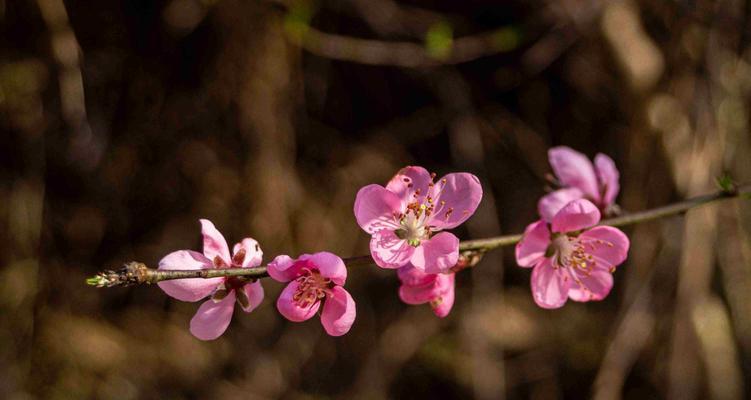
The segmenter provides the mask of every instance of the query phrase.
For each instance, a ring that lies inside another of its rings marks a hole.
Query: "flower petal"
[[[356,306],[352,297],[345,289],[340,286],[336,286],[332,288],[333,295],[326,298],[321,315],[321,322],[326,332],[331,336],[340,336],[345,334],[349,331],[355,320],[356,316]]]
[[[550,164],[555,174],[563,185],[579,188],[585,195],[595,201],[600,199],[597,181],[592,163],[585,155],[566,146],[560,146],[549,149],[548,154]]]
[[[533,298],[537,305],[543,308],[550,309],[559,308],[563,306],[567,299],[571,283],[567,273],[560,269],[553,268],[551,264],[550,259],[546,258],[543,262],[534,267],[530,280]]]
[[[398,215],[402,210],[402,201],[398,196],[380,185],[375,184],[371,184],[360,189],[357,194],[354,206],[354,213],[359,226],[368,233],[371,234],[384,229],[397,229],[399,225],[395,215]]]
[[[544,256],[547,249],[550,243],[550,232],[547,223],[541,220],[527,226],[521,240],[516,244],[515,252],[517,264],[521,267],[531,267],[539,263]]]
[[[264,290],[259,279],[254,282],[244,285],[242,289],[246,296],[248,300],[248,307],[240,306],[247,314],[251,312],[259,306],[262,302],[264,298]]]
[[[382,268],[393,269],[398,268],[408,263],[415,251],[415,247],[409,245],[407,241],[397,237],[393,230],[382,230],[374,234],[371,239],[370,244],[371,255],[378,266]]]
[[[553,219],[552,224],[552,231],[561,233],[568,232],[572,232],[588,228],[594,226],[600,221],[601,215],[599,210],[591,201],[584,199],[579,199],[569,203],[558,212]]]
[[[599,187],[601,195],[601,201],[603,209],[606,209],[613,204],[619,192],[619,172],[613,160],[609,156],[599,153],[595,157],[594,162],[596,174],[599,182]]]
[[[425,168],[417,166],[408,166],[400,170],[389,182],[385,188],[394,193],[401,201],[401,209],[408,204],[415,201],[419,201],[429,194],[430,186],[429,186],[432,181],[431,174]]]
[[[298,276],[299,266],[300,266],[295,259],[293,259],[287,255],[279,255],[272,260],[267,266],[267,270],[271,278],[279,282],[287,282],[293,280]]]
[[[222,283],[224,278],[218,278],[204,279],[200,278],[171,280],[158,282],[158,286],[166,293],[172,297],[182,301],[194,302],[208,296]],[[203,254],[189,250],[180,250],[169,254],[160,260],[158,269],[163,270],[176,270],[174,269],[196,270],[212,268],[213,264]]]
[[[482,187],[479,180],[475,175],[468,173],[453,173],[447,175],[436,183],[433,187],[431,194],[436,208],[434,212],[430,217],[429,224],[440,229],[451,229],[461,224],[474,214],[482,198]]]
[[[216,228],[212,222],[206,219],[199,219],[202,226],[203,248],[204,255],[213,262],[216,256],[219,256],[223,261],[229,265],[231,262],[229,250],[227,243],[224,237]]]
[[[568,293],[569,298],[577,302],[598,301],[604,299],[609,293],[613,286],[613,276],[606,268],[596,268],[587,275],[581,273],[579,277],[581,284],[573,283]]]
[[[623,232],[616,228],[608,226],[598,226],[584,232],[579,236],[579,240],[586,243],[587,252],[593,256],[598,265],[608,270],[621,264],[626,260],[630,244],[628,237]]]
[[[190,332],[197,338],[201,340],[214,340],[223,334],[227,328],[231,320],[234,308],[235,298],[234,292],[230,292],[223,300],[216,302],[210,299],[204,302],[199,308],[195,315],[190,322]]]
[[[555,215],[566,205],[571,201],[583,198],[584,196],[583,192],[577,188],[571,187],[557,190],[546,195],[541,198],[538,203],[538,212],[541,218],[548,223],[552,221]]]
[[[444,273],[457,264],[458,258],[459,239],[454,235],[448,232],[442,232],[435,235],[431,238],[422,242],[415,250],[411,260],[412,264],[417,268],[429,273]]]
[[[336,285],[344,285],[347,277],[347,269],[342,259],[338,256],[329,252],[319,252],[305,257],[304,259],[312,263],[319,271],[322,277],[331,279]],[[303,260],[302,256],[299,260]]]
[[[455,274],[442,274],[438,276],[437,286],[442,289],[439,296],[435,297],[430,303],[433,310],[434,314],[440,318],[443,318],[447,316],[451,310],[453,306],[455,298]]]
[[[320,301],[317,300],[307,307],[302,307],[294,301],[293,297],[298,288],[299,284],[297,281],[292,281],[282,291],[277,301],[277,309],[287,319],[294,322],[301,322],[309,319],[316,314],[320,306]]]
[[[435,278],[435,274],[427,274],[423,271],[416,268],[410,264],[407,264],[397,270],[398,277],[402,284],[410,286],[417,286],[434,282]]]
[[[234,245],[233,250],[233,255],[239,253],[237,252],[241,249],[245,250],[245,256],[241,266],[244,268],[255,267],[260,265],[262,261],[263,253],[258,243],[255,239],[249,238],[244,238],[241,242]]]
[[[430,282],[425,283],[418,285],[412,285],[402,284],[399,288],[399,297],[405,304],[416,305],[423,304],[428,302],[438,294],[435,282],[438,274],[428,274],[432,277]]]

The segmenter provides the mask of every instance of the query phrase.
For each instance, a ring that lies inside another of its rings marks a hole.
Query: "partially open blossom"
[[[161,281],[158,286],[170,296],[183,301],[196,302],[208,296],[212,297],[201,305],[190,323],[190,331],[196,337],[202,340],[213,340],[222,335],[231,321],[235,302],[247,313],[254,310],[263,301],[264,291],[259,281],[238,277],[219,277],[207,279],[198,278]],[[193,270],[217,268],[248,268],[260,265],[262,258],[262,252],[258,244],[254,239],[246,238],[234,245],[231,257],[226,240],[209,220],[201,219],[203,242],[203,254],[190,250],[179,250],[165,256],[159,263],[159,270]]]
[[[457,263],[459,240],[453,234],[440,231],[454,228],[468,219],[475,211],[482,197],[482,188],[477,177],[468,173],[451,173],[434,183],[435,175],[420,167],[411,166],[401,169],[385,187],[373,183],[358,190],[353,212],[360,227],[372,236],[370,243],[371,254],[376,264],[383,268],[395,269],[410,263],[416,268],[426,273],[439,273],[447,271]]]
[[[435,315],[442,318],[447,316],[451,310],[454,302],[455,294],[455,273],[437,274],[427,274],[421,271],[410,264],[408,264],[398,269],[398,276],[401,282],[399,290],[399,297],[405,303],[412,305],[416,305],[429,303]]]
[[[340,336],[346,334],[350,329],[356,317],[356,309],[354,300],[351,296],[343,287],[347,277],[346,267],[342,259],[334,254],[327,252],[321,252],[310,255],[305,254],[296,259],[283,255],[277,256],[268,266],[268,273],[274,279],[280,282],[289,282],[277,301],[277,307],[280,313],[290,321],[301,322],[309,319],[322,309],[320,318],[323,326],[327,333],[332,336]]]
[[[623,232],[613,227],[605,226],[595,226],[600,220],[601,214],[597,207],[588,200],[580,199],[568,203],[554,216],[550,225],[542,220],[528,225],[521,240],[516,247],[516,260],[520,267],[533,267],[531,279],[531,288],[535,302],[542,308],[558,308],[564,305],[568,298],[577,301],[601,300],[607,296],[613,285],[612,272],[626,259],[629,247],[629,240]]]
[[[606,155],[599,153],[595,156],[594,164],[583,154],[565,146],[553,147],[548,151],[549,161],[558,180],[564,187],[542,197],[538,203],[538,212],[543,220],[550,222],[559,210],[571,201],[584,198],[595,204],[601,212],[607,213],[611,210],[619,191],[619,173],[613,160]]]

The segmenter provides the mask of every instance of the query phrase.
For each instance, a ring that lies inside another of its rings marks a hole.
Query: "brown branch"
[[[263,266],[252,268],[234,268],[191,270],[163,270],[148,268],[145,264],[137,262],[130,262],[118,271],[110,270],[104,271],[91,278],[87,279],[87,284],[99,287],[127,286],[135,284],[151,284],[167,280],[197,278],[209,279],[219,277],[240,276],[252,279],[259,279],[268,276],[267,267]],[[669,216],[682,214],[693,208],[718,201],[728,199],[751,195],[751,185],[744,185],[693,198],[665,206],[605,220],[599,224],[617,227],[650,221]],[[460,243],[460,260],[455,271],[472,266],[478,262],[483,253],[498,248],[515,244],[521,239],[522,234],[514,234],[489,238],[464,241]],[[361,265],[373,265],[373,260],[369,255],[344,258],[345,264],[349,267]]]
[[[412,42],[393,42],[358,38],[322,32],[312,27],[307,26],[299,39],[301,46],[311,53],[328,58],[353,62],[370,65],[387,65],[412,68],[459,64],[509,50],[509,45],[506,40],[505,36],[508,32],[508,28],[502,28],[475,35],[453,39],[450,52],[445,58],[437,58],[430,55],[424,44]]]

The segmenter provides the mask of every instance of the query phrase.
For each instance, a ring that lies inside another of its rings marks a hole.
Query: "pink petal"
[[[435,235],[431,238],[422,242],[415,250],[411,260],[412,264],[417,268],[423,270],[427,273],[444,273],[457,264],[458,258],[459,238],[448,232],[442,232]]]
[[[280,282],[287,282],[297,278],[300,267],[296,260],[286,255],[279,255],[272,260],[267,266],[267,270],[271,278]]]
[[[482,198],[482,187],[479,180],[476,176],[469,173],[453,173],[447,175],[443,178],[435,183],[432,192],[433,199],[436,208],[430,219],[429,224],[440,229],[450,229],[459,225],[468,219],[476,210]]]
[[[620,188],[619,183],[619,172],[613,160],[605,154],[598,153],[595,157],[594,161],[595,169],[599,183],[600,192],[602,196],[601,199],[603,209],[607,209],[607,207],[613,204],[618,194]]]
[[[581,190],[571,187],[573,188],[566,188],[557,190],[546,195],[541,198],[538,203],[538,212],[541,218],[548,223],[552,221],[555,215],[566,205],[571,201],[583,198],[584,194]]]
[[[340,286],[336,286],[332,288],[333,295],[326,298],[321,315],[321,322],[326,332],[331,336],[340,336],[345,334],[349,331],[355,320],[356,316],[356,306],[352,297],[345,289]]]
[[[228,264],[231,264],[231,259],[227,243],[224,237],[216,228],[212,222],[206,219],[199,219],[202,226],[203,248],[204,255],[210,260],[214,260],[217,255]]]
[[[524,233],[515,250],[517,264],[522,267],[531,267],[539,263],[544,256],[547,249],[550,243],[550,232],[546,222],[541,220],[527,226]]]
[[[586,251],[594,257],[598,265],[606,270],[619,265],[626,260],[630,244],[628,237],[623,232],[616,228],[608,226],[597,226],[582,233],[579,237],[580,241],[586,243]]]
[[[568,295],[572,300],[580,302],[597,301],[604,299],[609,293],[613,286],[613,278],[611,273],[605,268],[596,268],[587,275],[583,274],[579,275],[581,285],[577,284],[576,282],[572,283]]]
[[[243,286],[242,290],[244,291],[249,301],[249,308],[241,307],[246,313],[250,313],[259,306],[262,302],[264,298],[264,290],[259,280],[254,281],[256,282],[249,283]]]
[[[206,279],[199,278],[191,279],[183,279],[164,281],[159,282],[158,285],[162,290],[170,296],[179,300],[193,302],[208,296],[222,283],[224,278],[219,278]],[[212,268],[213,264],[203,254],[189,250],[180,250],[169,254],[160,260],[158,269],[163,270],[196,270]]]
[[[538,306],[548,309],[560,308],[564,305],[567,299],[571,283],[567,273],[560,269],[554,269],[551,264],[550,259],[546,259],[533,269],[530,283],[534,300]]]
[[[394,232],[390,230],[382,230],[374,234],[371,239],[370,244],[371,255],[378,266],[382,268],[393,269],[398,268],[408,263],[415,251],[415,247],[409,245],[406,240],[398,238]]]
[[[301,322],[309,319],[316,314],[320,306],[320,301],[317,300],[307,307],[302,307],[293,300],[293,297],[298,288],[299,284],[297,281],[291,281],[281,293],[277,301],[277,309],[287,319],[294,322]]]
[[[410,286],[417,286],[428,283],[433,283],[435,280],[436,274],[427,274],[423,271],[416,268],[410,264],[407,264],[397,270],[398,277],[402,284]]]
[[[357,194],[354,206],[354,214],[359,225],[362,229],[371,234],[383,229],[397,229],[399,225],[395,215],[398,215],[402,210],[402,201],[397,195],[379,185],[371,184],[360,189]]]
[[[410,285],[402,284],[399,288],[399,296],[402,301],[407,304],[414,305],[423,304],[428,302],[437,295],[438,291],[435,282],[438,274],[429,274],[433,277],[432,281],[418,285]]]
[[[223,334],[227,328],[231,320],[234,308],[235,298],[234,292],[232,292],[219,302],[210,299],[204,302],[199,308],[197,312],[190,322],[190,332],[197,338],[203,340],[214,340]]]
[[[435,298],[431,301],[431,306],[435,315],[441,318],[447,317],[453,306],[455,298],[455,274],[451,274],[443,274],[439,275],[438,286],[442,289],[439,296]]]
[[[244,238],[241,242],[234,245],[233,250],[233,254],[237,254],[240,249],[244,249],[246,253],[242,265],[243,268],[247,268],[261,265],[263,253],[259,246],[257,241],[251,238]]]
[[[588,197],[596,201],[600,199],[597,181],[592,163],[589,160],[585,155],[570,148],[565,146],[560,146],[549,149],[548,154],[550,163],[552,168],[559,180],[564,185],[579,188]]]
[[[429,185],[432,181],[430,173],[422,167],[416,166],[409,166],[400,170],[390,181],[385,188],[394,193],[401,201],[401,208],[414,201],[422,201],[429,193]],[[419,192],[419,196],[415,196]]]
[[[329,252],[319,252],[304,258],[301,255],[300,260],[304,259],[312,263],[319,271],[321,275],[326,278],[330,278],[336,285],[344,285],[347,277],[347,269],[342,259],[338,256]]]
[[[599,210],[591,201],[584,199],[579,199],[569,203],[557,213],[552,222],[552,232],[572,232],[588,228],[594,226],[600,221],[601,215]]]

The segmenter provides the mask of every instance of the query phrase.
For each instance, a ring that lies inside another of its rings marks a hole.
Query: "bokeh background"
[[[714,177],[727,173],[740,182],[751,182],[750,98],[751,90],[751,3],[747,0],[562,0],[458,1],[326,0],[306,2],[259,0],[130,0],[124,1],[0,0],[0,376],[0,399],[106,399],[326,399],[447,398],[508,399],[616,398],[747,399],[751,389],[751,212],[749,201],[730,201],[625,229],[633,242],[629,260],[617,271],[614,292],[604,301],[548,311],[535,307],[529,292],[529,271],[515,266],[511,247],[490,253],[476,267],[458,274],[456,307],[447,319],[434,318],[428,306],[412,307],[399,303],[395,274],[372,266],[352,268],[347,285],[357,302],[358,316],[351,333],[339,339],[326,336],[317,320],[293,325],[279,316],[273,304],[283,285],[265,281],[266,302],[250,316],[237,311],[227,334],[213,342],[199,342],[188,333],[188,322],[199,305],[172,300],[155,287],[96,289],[84,285],[85,277],[134,259],[152,265],[171,250],[200,248],[198,217],[211,218],[232,243],[251,235],[261,243],[267,261],[275,255],[330,250],[345,256],[367,254],[368,237],[357,227],[351,211],[356,190],[367,183],[385,183],[400,167],[416,163],[436,172],[471,171],[482,179],[486,195],[475,217],[455,232],[464,239],[519,232],[535,218],[536,200],[546,191],[547,148],[564,143],[592,156],[599,151],[613,156],[622,172],[620,205],[628,213],[715,190]]]

